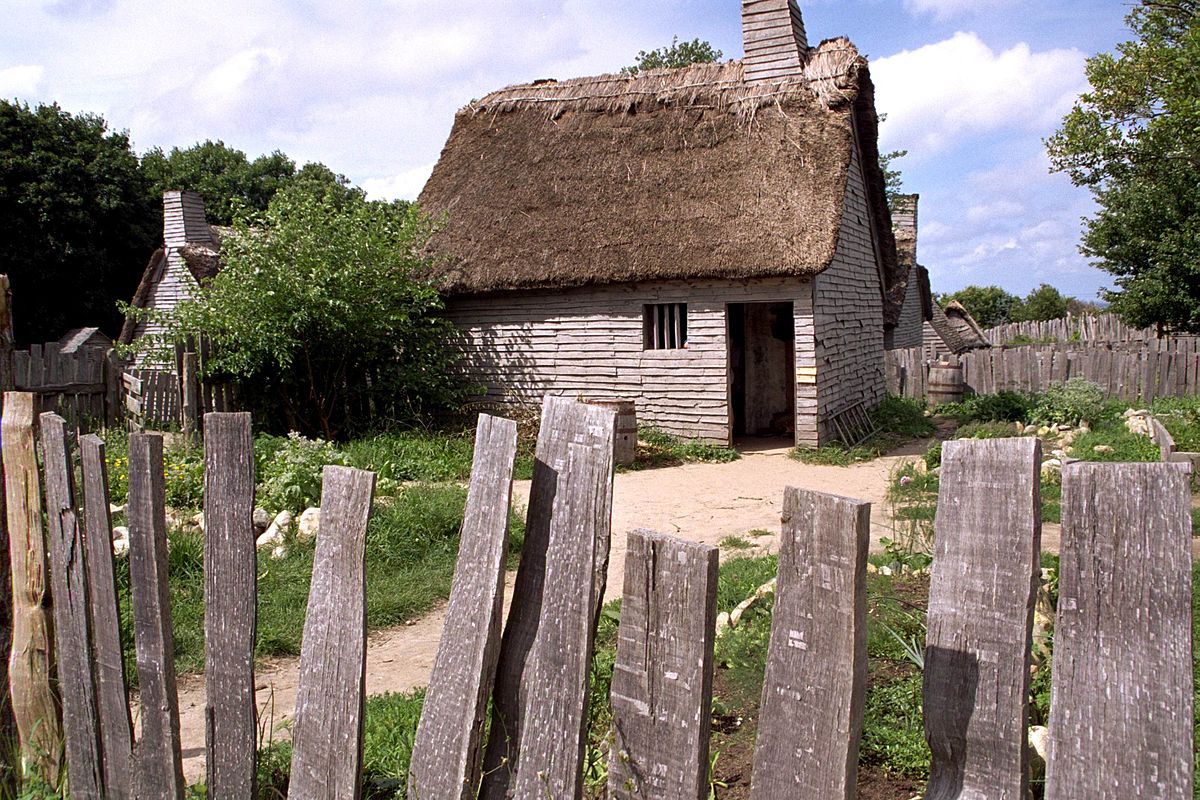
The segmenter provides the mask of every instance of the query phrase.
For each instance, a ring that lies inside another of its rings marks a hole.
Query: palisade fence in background
[[[888,391],[893,394],[919,399],[926,399],[929,389],[929,368],[940,364],[961,365],[966,388],[977,395],[992,394],[1002,391],[1037,392],[1075,378],[1082,378],[1097,384],[1110,396],[1131,402],[1200,394],[1200,354],[1193,346],[1165,349],[1134,343],[1126,345],[1103,345],[1063,344],[996,347],[971,351],[959,356],[944,356],[940,362],[926,359],[921,348],[886,351],[885,368]]]
[[[983,331],[988,342],[994,345],[1004,345],[1018,341],[1047,343],[1051,342],[1102,343],[1136,342],[1163,349],[1188,349],[1195,353],[1197,346],[1197,337],[1188,335],[1167,335],[1160,337],[1154,328],[1135,328],[1124,323],[1113,313],[1076,315],[1069,314],[1065,317],[1046,321],[1028,321],[1004,324]]]
[[[578,798],[582,783],[588,675],[608,559],[615,415],[608,409],[547,397],[513,606],[501,633],[505,552],[516,430],[513,422],[482,415],[449,611],[412,751],[409,798]],[[130,442],[129,552],[140,705],[138,736],[132,736],[121,662],[102,445],[97,436],[82,438],[82,499],[73,481],[74,449],[61,417],[40,417],[50,551],[36,552],[42,533],[31,397],[12,393],[5,396],[3,427],[9,529],[19,590],[11,687],[27,759],[65,751],[72,798],[182,798],[183,791],[167,582],[161,436],[135,433]],[[1192,797],[1191,525],[1188,464],[1080,464],[1064,466],[1062,551],[1046,800]],[[1028,439],[947,442],[944,450],[925,654],[925,719],[932,755],[929,797],[980,796],[1024,800],[1028,781],[1026,735],[1032,614],[1040,576],[1039,442]],[[753,798],[853,798],[866,687],[866,566],[870,505],[810,491],[786,490],[781,552],[751,791]],[[717,557],[712,547],[637,530],[630,535],[611,701],[614,731],[608,790],[614,798],[707,799]],[[303,640],[289,794],[293,798],[355,798],[360,794],[366,637],[364,545],[374,474],[331,466],[323,473],[322,514]],[[205,530],[208,797],[250,800],[255,792],[253,460],[249,414],[213,414],[206,421]],[[53,582],[60,673],[72,683],[63,699],[64,750],[46,737],[59,736],[48,671],[38,667],[51,646],[44,636],[43,556]],[[482,740],[489,696],[493,705],[490,742]]]

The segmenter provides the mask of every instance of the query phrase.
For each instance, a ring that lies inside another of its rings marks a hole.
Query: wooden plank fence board
[[[1026,736],[1032,620],[1040,569],[1039,440],[1027,438],[945,442],[938,507],[935,522],[935,550],[929,600],[924,679],[925,728],[932,755],[927,797],[931,800],[972,797],[994,800],[1025,800],[1028,780]]]
[[[209,415],[205,418],[204,551],[205,611],[206,761],[207,789],[213,797],[252,798],[255,792],[256,719],[254,657],[256,634],[256,551],[253,518],[255,491],[255,470],[250,413]]]
[[[302,644],[293,738],[289,800],[353,800],[360,793],[366,654],[365,537],[375,486],[375,473],[342,467],[326,466],[323,473],[321,531],[318,537]]]
[[[785,494],[783,525],[775,604],[762,697],[751,790],[751,800],[804,797],[852,800],[856,795],[858,754],[867,685],[866,561],[870,540],[870,503],[788,487]]]
[[[603,494],[611,471],[611,447],[606,465],[604,455],[585,445],[570,443],[566,471],[560,472],[546,554],[546,591],[542,604],[538,635],[524,700],[525,706],[513,792],[514,797],[580,798],[581,792],[588,681],[596,621],[590,588],[597,558],[596,527]]]
[[[9,672],[12,708],[20,739],[21,758],[24,763],[36,766],[45,775],[58,775],[61,767],[62,736],[56,698],[49,685],[53,669],[52,624],[48,606],[46,550],[43,526],[40,481],[35,450],[34,419],[35,395],[25,392],[7,392],[4,396],[3,418],[0,422],[5,478],[6,505],[13,598],[13,625]]]
[[[493,716],[485,753],[481,799],[494,800],[505,797],[518,764],[527,684],[536,659],[533,654],[538,637],[546,579],[547,551],[559,482],[566,466],[569,442],[581,443],[605,455],[609,462],[606,490],[596,516],[596,556],[592,590],[594,615],[599,613],[599,599],[603,596],[611,520],[612,452],[615,439],[616,412],[609,408],[573,402],[567,398],[547,396],[544,400],[527,515],[526,532],[509,615],[503,635],[493,697]]]
[[[141,732],[135,747],[134,796],[140,800],[181,799],[185,788],[181,758],[179,718],[167,567],[167,543],[162,436],[154,434],[131,434],[129,440],[129,488],[127,512],[129,527],[129,564],[138,677]]]
[[[481,413],[477,425],[475,453],[453,586],[445,618],[456,622],[443,631],[413,747],[408,780],[408,797],[474,799],[479,785],[483,729],[499,651],[502,621],[504,576],[508,539],[508,518],[517,441],[517,423]]]
[[[77,503],[73,463],[67,437],[66,421],[55,413],[45,413],[39,418],[45,469],[45,491],[58,677],[60,683],[66,690],[61,693],[67,768],[71,797],[86,800],[103,798],[102,755],[95,681],[93,670],[90,606],[86,567],[87,557]]]
[[[85,516],[84,539],[86,549],[97,694],[97,705],[101,730],[105,795],[108,800],[127,800],[132,797],[132,727],[128,702],[112,544],[105,443],[97,436],[90,434],[80,438],[80,446]]]
[[[609,797],[618,800],[707,800],[717,582],[719,557],[718,548],[640,530],[629,533],[625,564],[623,599],[611,693],[614,737],[608,775]]]
[[[1078,462],[1063,468],[1062,535],[1046,791],[1047,800],[1187,799],[1193,796],[1193,703],[1190,466],[1179,464],[1093,464]]]

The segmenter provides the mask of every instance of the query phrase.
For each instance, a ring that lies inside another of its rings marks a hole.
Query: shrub
[[[872,420],[882,433],[904,438],[915,438],[931,435],[936,428],[925,414],[925,405],[919,401],[911,398],[888,396],[870,415]]]
[[[272,512],[286,510],[297,513],[320,502],[323,468],[327,465],[345,465],[345,459],[333,444],[319,439],[309,439],[293,431],[287,438],[262,437],[263,441],[255,446],[258,478],[258,505]]]
[[[1104,390],[1096,384],[1081,378],[1072,378],[1066,384],[1050,386],[1039,395],[1031,411],[1031,418],[1037,422],[1052,423],[1074,423],[1081,420],[1093,422],[1099,419],[1104,410]]]
[[[1020,435],[1020,432],[1016,430],[1013,424],[995,421],[983,421],[981,422],[972,422],[962,426],[957,432],[956,438],[963,439],[985,439],[1006,438]]]
[[[955,418],[962,423],[973,421],[993,421],[1010,422],[1023,421],[1028,418],[1032,404],[1030,396],[1014,392],[1005,391],[990,395],[976,395],[969,397],[958,403],[948,403],[939,405],[935,410],[938,415]]]

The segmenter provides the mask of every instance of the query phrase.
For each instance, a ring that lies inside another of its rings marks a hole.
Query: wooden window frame
[[[643,305],[643,349],[647,351],[686,349],[688,332],[687,303],[656,303]]]

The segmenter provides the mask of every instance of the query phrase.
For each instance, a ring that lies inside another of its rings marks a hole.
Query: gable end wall
[[[922,312],[919,282],[916,274],[910,274],[898,323],[891,333],[891,340],[887,349],[906,349],[921,346],[923,341],[923,331],[924,321]]]
[[[177,248],[168,248],[166,265],[154,281],[147,302],[147,307],[155,309],[171,309],[181,302],[191,297],[191,293],[196,287],[196,283]],[[134,339],[150,334],[160,334],[163,330],[162,326],[154,322],[142,321],[135,328]],[[146,356],[139,356],[134,366],[143,367],[148,366]]]
[[[861,401],[871,410],[885,397],[883,310],[879,267],[873,237],[860,156],[855,146],[847,179],[843,218],[835,256],[830,266],[815,278],[814,312],[817,364],[817,390],[820,412],[820,444],[835,439],[830,419]]]

